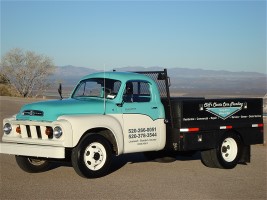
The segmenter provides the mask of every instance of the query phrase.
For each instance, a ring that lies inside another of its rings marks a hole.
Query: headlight
[[[60,138],[61,137],[63,133],[61,127],[57,126],[56,126],[53,131],[54,137],[56,138]]]
[[[10,123],[6,123],[3,128],[3,130],[5,134],[9,134],[12,130],[12,127]]]

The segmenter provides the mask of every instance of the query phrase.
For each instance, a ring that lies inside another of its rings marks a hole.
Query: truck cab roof
[[[126,82],[130,80],[141,80],[151,82],[155,82],[152,79],[145,75],[132,72],[98,72],[100,73],[95,73],[84,76],[81,80],[81,81],[84,80],[91,78],[105,78],[119,80],[122,82]]]

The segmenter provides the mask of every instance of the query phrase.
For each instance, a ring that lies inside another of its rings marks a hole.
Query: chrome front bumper
[[[65,158],[65,149],[64,147],[52,146],[33,145],[29,144],[25,144],[7,143],[0,143],[0,153],[4,154],[19,155],[33,157],[53,158],[62,159],[60,158]]]

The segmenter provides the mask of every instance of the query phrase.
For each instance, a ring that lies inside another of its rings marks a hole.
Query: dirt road
[[[146,161],[142,154],[130,154],[117,157],[113,165],[112,173],[105,177],[97,179],[85,179],[78,176],[70,165],[64,164],[55,166],[53,169],[44,173],[34,174],[28,174],[19,169],[15,161],[14,156],[4,155],[0,155],[0,199],[192,199],[239,199],[246,200],[258,199],[267,200],[267,182],[266,184],[267,170],[266,161],[267,150],[266,146],[260,145],[252,146],[252,152],[251,163],[247,165],[238,165],[235,169],[229,170],[213,169],[203,166],[200,160],[199,154],[188,158],[178,156],[176,161],[171,163],[164,163],[150,162]],[[1,113],[0,120],[6,117],[16,113],[22,104],[33,101],[15,98],[0,97]]]

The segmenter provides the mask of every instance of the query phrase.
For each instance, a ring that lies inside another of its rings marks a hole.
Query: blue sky
[[[193,1],[1,1],[1,56],[13,48],[21,48],[25,50],[29,50],[52,57],[56,66],[70,65],[94,68],[102,68],[111,69],[116,67],[137,66],[142,66],[146,67],[155,66],[170,68],[175,67],[238,71],[253,71],[266,73],[266,1],[253,0],[249,1],[198,1]]]

